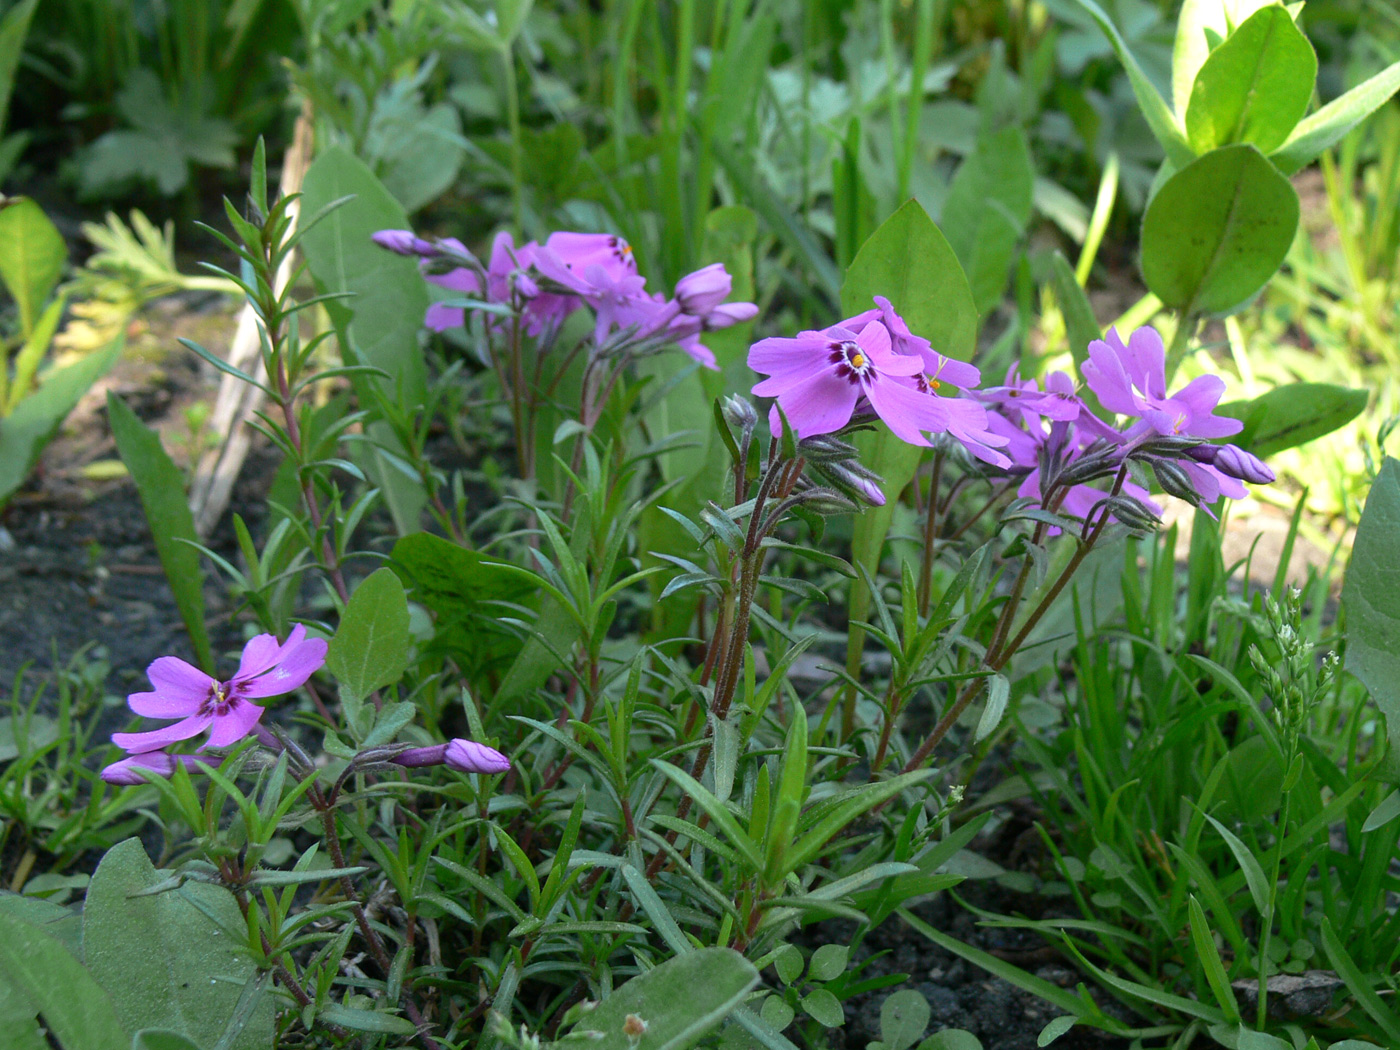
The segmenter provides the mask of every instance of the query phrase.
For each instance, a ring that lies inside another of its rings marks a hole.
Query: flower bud
[[[1176,461],[1152,457],[1147,460],[1160,487],[1168,494],[1194,505],[1200,502],[1200,496],[1186,471]]]
[[[149,779],[139,771],[148,770],[164,778],[172,775],[177,765],[182,764],[192,772],[201,771],[200,767],[217,767],[221,761],[200,755],[172,755],[162,750],[135,754],[104,767],[100,773],[101,779],[109,783],[124,786],[133,786],[147,783]]]
[[[722,263],[714,263],[684,277],[676,284],[675,297],[682,312],[690,316],[704,317],[719,307],[732,291],[732,280]]]
[[[386,760],[405,767],[414,768],[442,764],[446,761],[447,743],[425,747],[411,748],[390,756],[386,756]],[[362,753],[361,758],[366,761],[373,761],[378,756],[368,757],[369,753]]]
[[[460,738],[452,739],[446,746],[444,762],[450,767],[461,772],[492,774],[499,774],[510,770],[510,761],[506,756],[497,750],[476,742]]]
[[[1257,457],[1234,445],[1225,445],[1220,447],[1212,465],[1228,476],[1254,484],[1267,484],[1276,481],[1276,473]]]
[[[721,413],[726,424],[743,439],[752,434],[758,423],[757,413],[750,401],[738,395],[728,395],[721,402]]]
[[[372,242],[399,255],[428,258],[437,254],[437,250],[433,244],[415,235],[410,230],[381,230],[371,235]]]
[[[1159,519],[1147,505],[1130,496],[1119,495],[1105,499],[1100,504],[1120,523],[1137,532],[1152,532],[1158,527]]]

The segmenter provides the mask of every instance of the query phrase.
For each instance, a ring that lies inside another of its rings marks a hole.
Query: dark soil
[[[233,329],[233,312],[226,299],[192,296],[168,299],[146,311],[128,330],[129,350],[113,371],[86,395],[43,456],[39,469],[0,516],[0,689],[7,693],[17,671],[27,663],[38,676],[65,665],[84,645],[110,663],[109,692],[124,694],[143,685],[146,665],[157,656],[171,654],[192,659],[189,642],[154,548],[134,483],[126,476],[111,478],[108,468],[118,458],[105,411],[108,390],[123,398],[142,420],[162,433],[166,447],[180,466],[186,466],[190,455],[185,412],[196,401],[212,402],[219,381],[212,368],[174,342],[174,333],[189,335],[222,352]],[[232,504],[256,532],[278,456],[255,448],[235,489]],[[226,589],[206,571],[206,606],[216,649],[237,648],[243,639],[231,621]],[[207,541],[211,549],[232,559],[236,547],[228,518]]]

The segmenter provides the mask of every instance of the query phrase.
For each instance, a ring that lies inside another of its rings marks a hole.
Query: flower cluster
[[[400,254],[418,257],[426,280],[449,290],[518,313],[527,334],[538,337],[553,332],[573,312],[586,304],[595,312],[594,343],[600,347],[619,332],[631,342],[650,340],[674,343],[706,368],[716,368],[714,355],[700,341],[701,334],[752,319],[758,312],[754,303],[727,303],[733,281],[722,264],[711,264],[679,280],[672,299],[647,291],[629,244],[616,235],[569,232],[554,232],[542,244],[532,241],[516,247],[510,233],[500,232],[494,240],[488,264],[484,266],[456,239],[425,240],[405,230],[385,230],[372,235],[377,244]],[[429,308],[424,324],[437,331],[465,325],[466,308],[438,302]]]
[[[1086,385],[1105,411],[1125,420],[1120,426],[1101,418],[1083,401],[1069,375],[1059,372],[1048,374],[1042,384],[1021,378],[1013,365],[1003,384],[974,393],[989,409],[989,429],[1005,439],[1012,472],[1023,476],[1016,495],[1058,513],[1085,520],[1096,505],[1107,503],[1111,514],[1130,525],[1147,526],[1163,512],[1144,487],[1128,479],[1128,464],[1135,461],[1150,469],[1163,491],[1194,504],[1208,506],[1222,496],[1245,497],[1244,481],[1259,484],[1274,481],[1274,473],[1254,456],[1236,446],[1205,443],[1240,432],[1242,422],[1214,414],[1225,385],[1216,375],[1198,378],[1171,395],[1167,393],[1163,341],[1153,328],[1137,329],[1125,343],[1114,329],[1090,344],[1082,372]],[[1089,482],[1118,475],[1111,497]]]
[[[905,442],[926,447],[938,433],[986,464],[1021,478],[1017,496],[1059,514],[1086,520],[1099,505],[1127,524],[1148,528],[1163,512],[1144,487],[1129,478],[1130,461],[1149,469],[1165,492],[1201,506],[1247,494],[1242,482],[1265,483],[1275,480],[1271,469],[1237,446],[1207,443],[1240,432],[1241,421],[1214,414],[1225,385],[1217,376],[1201,377],[1168,395],[1163,341],[1153,328],[1138,328],[1125,344],[1114,329],[1090,345],[1082,376],[1104,410],[1125,420],[1121,426],[1097,416],[1079,395],[1073,379],[1063,372],[1046,375],[1043,384],[1020,377],[1014,365],[1001,385],[977,390],[981,376],[974,366],[939,355],[927,340],[914,335],[886,298],[876,296],[875,308],[821,330],[761,340],[750,348],[749,366],[767,377],[753,387],[753,394],[776,399],[769,421],[775,435],[781,432],[780,410],[801,440],[833,434],[876,417]],[[1111,494],[1090,483],[1115,477]]]
[[[296,624],[283,644],[270,634],[257,635],[245,645],[237,672],[227,681],[219,681],[175,656],[160,657],[151,663],[147,673],[154,690],[128,695],[128,705],[138,716],[177,720],[173,724],[146,732],[112,734],[112,741],[129,756],[102,769],[101,778],[110,783],[129,786],[144,783],[149,774],[170,776],[179,764],[194,772],[220,765],[221,758],[204,753],[209,748],[228,749],[251,735],[278,750],[282,745],[259,724],[265,708],[253,701],[287,695],[304,684],[325,662],[328,645],[323,639],[306,637],[305,627]],[[500,773],[509,768],[509,760],[499,752],[476,742],[455,739],[446,744],[406,749],[401,745],[386,760],[404,766],[446,765],[463,772]],[[208,732],[208,737],[195,754],[175,754],[165,749]]]

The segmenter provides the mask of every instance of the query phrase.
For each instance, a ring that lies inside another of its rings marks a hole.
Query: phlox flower
[[[801,438],[834,432],[846,426],[856,414],[874,413],[902,440],[920,446],[931,445],[924,433],[948,433],[963,443],[974,456],[1001,467],[1009,463],[996,448],[1007,442],[986,429],[986,410],[968,398],[939,396],[940,375],[951,370],[958,383],[977,381],[976,369],[932,353],[927,357],[901,320],[892,332],[883,319],[885,310],[896,319],[886,300],[878,308],[821,331],[805,331],[792,338],[777,337],[761,340],[750,348],[749,364],[755,371],[770,376],[753,387],[754,395],[774,397]],[[777,434],[781,425],[773,412],[769,421]],[[896,338],[911,352],[897,353]]]
[[[301,686],[324,663],[328,644],[323,639],[307,638],[304,626],[295,626],[284,644],[271,634],[258,635],[245,645],[237,673],[229,680],[218,681],[177,657],[160,657],[147,668],[153,691],[128,695],[128,705],[140,716],[180,720],[173,724],[148,732],[112,734],[113,743],[134,755],[153,752],[208,731],[209,736],[203,747],[228,747],[245,737],[259,721],[264,709],[251,701],[283,695]]]
[[[1169,397],[1166,391],[1165,352],[1161,336],[1150,326],[1133,331],[1126,345],[1112,327],[1103,339],[1090,342],[1087,359],[1081,369],[1086,383],[1107,411],[1143,420],[1141,424],[1127,433],[1131,437],[1149,427],[1164,436],[1180,436],[1207,439],[1231,436],[1243,428],[1242,421],[1214,415],[1214,410],[1225,390],[1225,383],[1217,376],[1210,375],[1197,378]]]

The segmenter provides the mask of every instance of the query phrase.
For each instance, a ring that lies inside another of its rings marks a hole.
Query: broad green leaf
[[[120,456],[135,482],[156,549],[200,666],[207,672],[213,671],[213,658],[204,616],[203,572],[199,552],[191,544],[197,541],[192,515],[187,504],[182,475],[163,448],[159,435],[145,425],[115,393],[109,391],[107,396],[108,418]]]
[[[8,916],[33,926],[58,940],[77,958],[81,958],[81,916],[80,912],[39,897],[18,894],[7,891],[0,891],[0,915]],[[0,761],[7,761],[1,756]]]
[[[1342,592],[1347,628],[1346,668],[1365,684],[1386,719],[1389,750],[1386,758],[1388,779],[1400,783],[1400,461],[1387,457],[1372,487],[1359,523]]]
[[[56,285],[67,257],[66,245],[58,231],[36,203],[30,198],[17,198],[0,205],[0,277],[19,310],[21,335],[26,338],[32,333],[44,304]]]
[[[1005,290],[1016,249],[1023,236],[1031,212],[1034,175],[1031,156],[1024,132],[1015,125],[983,137],[974,153],[963,162],[951,184],[941,212],[941,228],[966,272],[978,313],[984,314],[997,304]]]
[[[834,994],[824,988],[816,988],[799,1001],[800,1008],[825,1028],[831,1029],[840,1028],[845,1022],[844,1010]]]
[[[413,601],[429,609],[437,619],[432,647],[451,655],[470,677],[502,671],[506,662],[521,650],[521,639],[498,622],[507,613],[500,603],[526,604],[532,592],[527,581],[495,559],[429,533],[417,533],[400,539],[392,549],[391,564],[411,591]]]
[[[1245,428],[1230,441],[1263,458],[1302,445],[1341,428],[1365,410],[1369,397],[1369,390],[1322,383],[1299,382],[1280,386],[1253,400],[1232,402],[1219,406],[1217,413],[1241,420]]]
[[[1212,48],[1226,39],[1231,26],[1240,26],[1260,8],[1276,2],[1276,0],[1184,0],[1178,18],[1173,52],[1172,71],[1173,107],[1178,116],[1186,114],[1194,83]]]
[[[345,364],[366,364],[386,372],[387,381],[358,374],[352,379],[361,403],[368,408],[375,403],[368,385],[378,383],[385,395],[406,404],[421,403],[426,389],[426,364],[418,336],[431,297],[414,261],[377,247],[369,238],[377,230],[408,228],[405,210],[362,162],[341,146],[333,146],[321,154],[304,177],[301,217],[305,234],[300,243],[319,291],[327,293],[353,292],[352,298],[327,301],[326,307],[336,328]],[[371,452],[364,467],[383,492],[401,534],[416,532],[425,498],[418,483],[402,474],[383,457]],[[399,447],[384,423],[371,423],[370,438],[397,454]],[[349,196],[354,197],[307,228],[306,224],[331,203]]]
[[[830,981],[841,975],[845,970],[849,955],[849,946],[840,944],[824,944],[816,949],[810,962],[809,973],[811,979],[818,981]]]
[[[7,11],[0,21],[0,132],[6,127],[9,102],[25,40],[32,17],[40,0],[22,0]]]
[[[918,1046],[918,1050],[983,1050],[983,1045],[975,1034],[963,1029],[945,1029],[932,1035]]]
[[[364,155],[375,158],[383,185],[410,215],[434,201],[452,186],[457,177],[466,154],[458,109],[450,103],[442,102],[425,109],[415,98],[404,99],[391,87],[377,104],[365,145]]]
[[[1162,146],[1169,162],[1177,165],[1188,163],[1193,154],[1185,138],[1181,124],[1140,65],[1116,26],[1095,0],[1072,0],[1092,17],[1108,39],[1115,53],[1125,69],[1141,110],[1154,136]]]
[[[402,676],[407,666],[410,642],[408,605],[403,586],[392,570],[382,567],[360,583],[352,595],[327,653],[326,665],[342,687],[360,701],[376,690],[395,682]]]
[[[85,357],[71,365],[45,374],[38,389],[23,399],[12,413],[0,423],[0,507],[22,485],[39,458],[42,451],[86,391],[112,368],[122,353],[124,342],[120,336],[111,346]]]
[[[1224,145],[1249,142],[1267,155],[1283,143],[1307,111],[1317,71],[1317,59],[1311,45],[1282,6],[1266,6],[1255,13],[1208,56],[1195,81],[1185,119],[1190,145],[1200,154]]]
[[[1166,304],[1194,315],[1226,312],[1249,300],[1277,271],[1289,249],[1298,224],[1300,202],[1290,183],[1253,146],[1246,144],[1222,147],[1188,164],[1166,181],[1148,206],[1142,229],[1142,270],[1149,288]]]
[[[83,948],[87,969],[111,997],[124,1027],[133,1032],[152,1027],[179,1031],[204,1048],[218,1043],[239,1004],[245,982],[254,979],[254,966],[238,943],[248,929],[233,897],[226,888],[192,881],[173,891],[145,893],[165,878],[152,866],[139,840],[132,837],[113,847],[102,859],[91,882],[84,907]],[[274,1000],[266,995],[231,1046],[232,1050],[259,1050],[272,1043]]]
[[[602,1038],[592,1038],[585,1044],[600,1050],[685,1050],[727,1017],[759,979],[758,971],[742,955],[728,948],[710,947],[676,956],[623,984],[580,1021],[571,1034],[598,1032]],[[633,1040],[623,1030],[630,1014],[646,1024],[646,1030]]]
[[[66,1050],[129,1050],[129,1037],[123,1030],[111,998],[61,942],[45,932],[6,913],[0,912],[0,989],[0,1004],[15,1017],[26,1012],[4,988],[11,985],[42,1017],[50,1036],[47,1045],[56,1044]]]
[[[1283,172],[1290,175],[1304,167],[1373,113],[1400,89],[1400,62],[1396,62],[1304,119],[1296,126],[1286,142],[1271,157],[1272,162]]]
[[[923,994],[913,989],[903,989],[893,993],[885,999],[880,1008],[880,1040],[888,1050],[905,1050],[921,1039],[928,1025],[931,1012],[928,1002]]]
[[[873,307],[873,295],[884,295],[906,322],[913,334],[929,339],[935,351],[960,360],[970,360],[976,348],[977,308],[965,275],[952,248],[918,202],[911,199],[882,224],[862,246],[847,273],[841,294],[843,312],[850,316]],[[875,577],[898,497],[915,473],[923,451],[895,437],[882,425],[875,432],[856,435],[854,441],[860,453],[860,461],[882,477],[887,503],[881,507],[866,508],[854,519],[851,560]],[[867,619],[870,597],[863,579],[852,582],[848,618],[853,622]],[[847,671],[858,678],[865,631],[853,626],[849,633]]]

